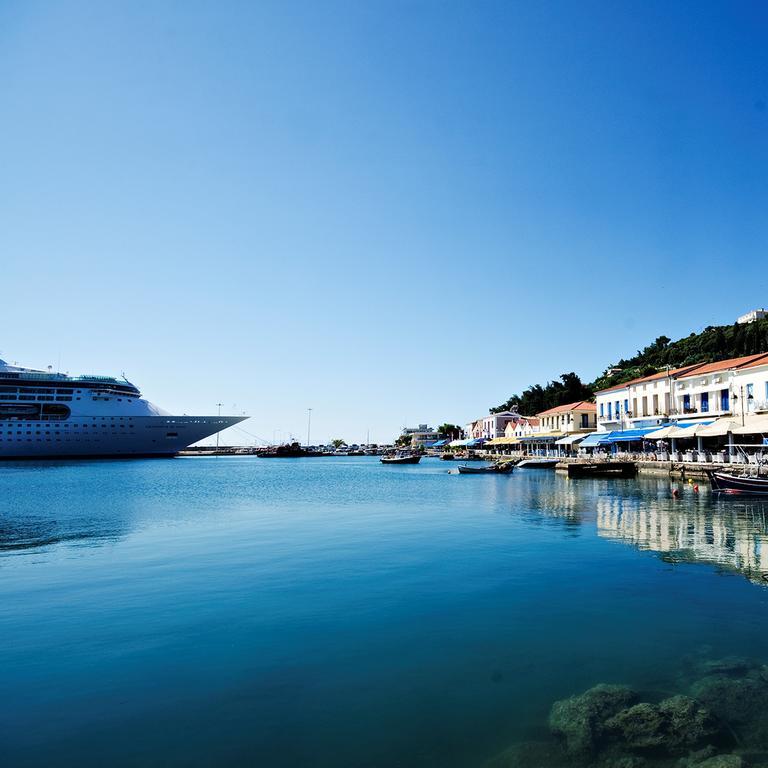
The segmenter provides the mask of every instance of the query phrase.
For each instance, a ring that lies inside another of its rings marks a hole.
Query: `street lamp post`
[[[311,418],[312,408],[308,408],[308,415],[307,438],[307,447],[309,447],[310,443]]]

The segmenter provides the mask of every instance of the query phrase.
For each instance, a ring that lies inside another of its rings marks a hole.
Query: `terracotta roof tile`
[[[579,401],[577,402],[558,406],[539,413],[538,416],[542,416],[552,414],[577,410],[596,411],[596,404],[586,401]]]
[[[649,375],[643,377],[639,377],[603,390],[598,391],[596,394],[601,394],[622,389],[635,384],[666,378],[668,376],[675,378],[686,375],[706,364],[700,363],[673,369],[665,370]]]
[[[739,357],[703,365],[697,368],[688,375],[703,375],[731,369],[750,367],[756,365],[768,363],[768,353],[757,354]],[[684,378],[688,376],[682,376],[679,378]]]

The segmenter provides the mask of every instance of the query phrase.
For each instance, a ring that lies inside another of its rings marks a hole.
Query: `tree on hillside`
[[[515,410],[521,414],[530,416],[553,407],[583,400],[591,399],[593,393],[589,386],[585,385],[577,374],[573,372],[560,374],[559,380],[551,381],[544,387],[538,384],[530,386],[520,395],[514,395],[501,405],[491,409],[491,413],[496,413],[506,410]]]

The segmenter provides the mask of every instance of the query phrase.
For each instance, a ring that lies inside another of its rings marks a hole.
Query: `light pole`
[[[733,396],[733,400],[741,399],[741,422],[742,428],[745,424],[744,395],[744,385],[740,385],[739,390],[739,395],[737,396],[734,391]],[[746,398],[748,402],[754,400],[754,396],[750,393]]]
[[[307,447],[309,447],[310,443],[311,418],[312,408],[308,408],[308,415],[307,438]]]
[[[216,447],[218,451],[219,445],[219,441],[220,433],[221,432],[217,431],[216,436]],[[218,412],[218,416],[220,417],[222,403],[220,401],[218,404],[217,402]]]

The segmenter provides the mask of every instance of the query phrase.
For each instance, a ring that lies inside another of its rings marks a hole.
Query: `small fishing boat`
[[[382,464],[418,464],[422,456],[418,454],[408,454],[406,455],[398,455],[382,456],[380,460]]]
[[[715,491],[731,494],[768,495],[768,478],[751,475],[741,475],[730,472],[725,472],[717,470],[707,470],[713,491]]]
[[[460,465],[457,468],[459,474],[510,474],[514,468],[513,462],[505,462],[485,467],[473,467]]]
[[[559,463],[559,459],[537,458],[533,458],[531,459],[525,459],[519,462],[517,466],[520,468],[535,469],[550,469],[555,467]]]

